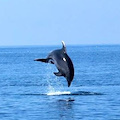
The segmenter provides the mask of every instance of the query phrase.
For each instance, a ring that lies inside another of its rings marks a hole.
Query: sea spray
[[[58,90],[57,89],[62,87],[62,85],[58,79],[59,78],[52,73],[57,70],[56,69],[56,68],[52,66],[50,65],[52,64],[47,64],[46,77],[47,82],[48,86],[48,91],[52,91],[50,92],[54,91]]]
[[[46,94],[49,95],[57,95],[66,94],[70,94],[70,92],[65,90],[65,88],[60,80],[59,79],[61,78],[59,78],[52,73],[57,70],[56,69],[56,68],[52,66],[52,68],[50,64],[47,64],[46,79],[48,85]]]

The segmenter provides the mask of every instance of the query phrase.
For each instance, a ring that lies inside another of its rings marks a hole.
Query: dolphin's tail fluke
[[[68,83],[68,87],[70,87],[72,80],[70,78],[66,78],[66,79]]]
[[[68,87],[70,87],[71,83],[71,81],[68,81]]]

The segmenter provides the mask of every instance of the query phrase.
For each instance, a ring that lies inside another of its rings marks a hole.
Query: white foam
[[[60,92],[62,91],[58,91],[54,92],[50,92],[46,94],[50,96],[55,95],[68,95],[72,93],[70,91],[66,91]]]

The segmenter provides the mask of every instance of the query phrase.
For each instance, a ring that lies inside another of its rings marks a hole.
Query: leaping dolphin
[[[62,41],[62,45],[63,45],[62,49],[55,50],[50,53],[47,57],[48,58],[42,59],[36,59],[33,61],[39,61],[47,63],[55,64],[56,68],[57,66],[58,72],[54,72],[55,75],[58,76],[64,76],[66,79],[68,83],[68,87],[70,86],[72,81],[74,77],[74,67],[72,61],[68,55],[67,54],[66,47],[64,41]]]

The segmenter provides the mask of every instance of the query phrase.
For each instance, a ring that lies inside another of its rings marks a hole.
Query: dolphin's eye
[[[66,59],[64,57],[63,60],[64,61],[66,62]]]

